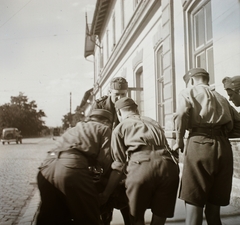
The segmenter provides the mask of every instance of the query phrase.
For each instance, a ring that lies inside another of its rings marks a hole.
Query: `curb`
[[[37,215],[40,203],[40,194],[38,188],[35,188],[35,192],[33,196],[30,201],[30,202],[24,214],[21,219],[18,223],[18,225],[34,225],[35,223],[36,215]]]

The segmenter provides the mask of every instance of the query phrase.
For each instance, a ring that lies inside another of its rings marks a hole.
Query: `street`
[[[38,167],[46,156],[48,150],[54,146],[54,141],[50,138],[35,138],[23,139],[22,144],[17,144],[13,142],[3,145],[1,142],[0,147],[0,214],[0,225],[13,225],[17,224],[27,206],[28,201],[31,199],[33,191],[36,186],[36,175],[38,171]]]

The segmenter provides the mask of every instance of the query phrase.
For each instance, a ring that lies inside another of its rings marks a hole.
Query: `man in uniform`
[[[108,172],[111,166],[112,160],[110,153],[110,147],[112,115],[109,111],[102,109],[94,109],[90,115],[89,120],[79,122],[75,127],[68,130],[60,137],[57,143],[57,148],[51,151],[53,155],[49,156],[42,164],[37,177],[39,190],[40,190],[41,202],[40,211],[37,217],[37,225],[67,225],[71,224],[80,225],[100,225],[100,213],[99,196],[95,185],[93,182],[93,175],[89,169],[94,168],[101,168],[103,174]]]
[[[178,164],[173,157],[162,128],[156,121],[148,117],[139,116],[137,104],[131,98],[125,97],[117,101],[115,104],[118,116],[121,121],[117,127],[113,131],[111,143],[111,148],[113,157],[112,172],[105,190],[100,196],[102,202],[106,201],[126,171],[126,191],[129,203],[132,225],[144,225],[144,213],[149,207],[153,213],[151,225],[164,225],[167,217],[173,217],[179,181],[179,171]]]
[[[176,131],[176,143],[172,150],[184,150],[184,135],[186,130],[189,130],[189,136],[187,140],[183,170],[179,197],[186,202],[186,225],[198,225],[202,224],[203,216],[203,209],[205,206],[205,214],[208,225],[221,225],[220,212],[220,207],[225,206],[229,204],[232,183],[233,165],[233,158],[231,145],[227,137],[236,137],[235,125],[239,124],[240,120],[240,116],[234,108],[230,106],[229,102],[217,92],[209,86],[209,75],[207,71],[201,68],[195,68],[188,71],[183,78],[188,87],[179,94],[179,104],[175,119]]]
[[[229,97],[229,101],[232,101],[235,106],[240,106],[240,76],[235,76],[231,77],[225,77],[222,81],[225,89]]]
[[[128,87],[128,83],[125,78],[121,77],[115,77],[110,81],[109,95],[104,96],[99,99],[95,100],[95,101],[92,106],[92,109],[105,109],[111,112],[113,116],[112,131],[119,123],[119,121],[116,113],[115,106],[115,102],[119,99],[124,97],[127,95]],[[104,225],[109,225],[112,219],[112,213],[114,208],[119,209],[120,209],[121,212],[125,223],[125,225],[130,225],[130,221],[129,212],[125,190],[124,182],[122,181],[118,186],[118,187],[113,194],[107,203],[101,208],[103,213],[102,218]],[[109,175],[110,174],[107,175],[107,179]],[[102,189],[100,189],[101,193]]]
[[[127,95],[128,85],[128,84],[125,78],[121,77],[116,77],[111,80],[110,85],[109,92],[109,96],[104,96],[99,99],[95,100],[95,101],[92,106],[92,109],[105,109],[111,112],[113,116],[113,120],[112,129],[114,129],[117,125],[119,122],[115,109],[115,105],[114,105],[117,100]]]

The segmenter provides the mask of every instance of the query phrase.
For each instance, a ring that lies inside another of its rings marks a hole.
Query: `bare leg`
[[[164,225],[166,221],[166,217],[160,217],[154,214],[153,213],[152,218],[150,225]]]
[[[205,214],[207,222],[208,225],[222,225],[220,217],[220,206],[215,205],[208,203],[207,202],[205,210]]]
[[[186,223],[184,224],[189,225],[202,225],[203,217],[203,208],[201,207],[196,206],[189,204],[185,202],[186,208]]]

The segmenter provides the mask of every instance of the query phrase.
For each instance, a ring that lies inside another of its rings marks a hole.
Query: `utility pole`
[[[70,109],[69,122],[69,127],[71,127],[72,117],[72,112],[71,114],[72,108],[71,110],[72,106],[72,94],[70,91]]]

